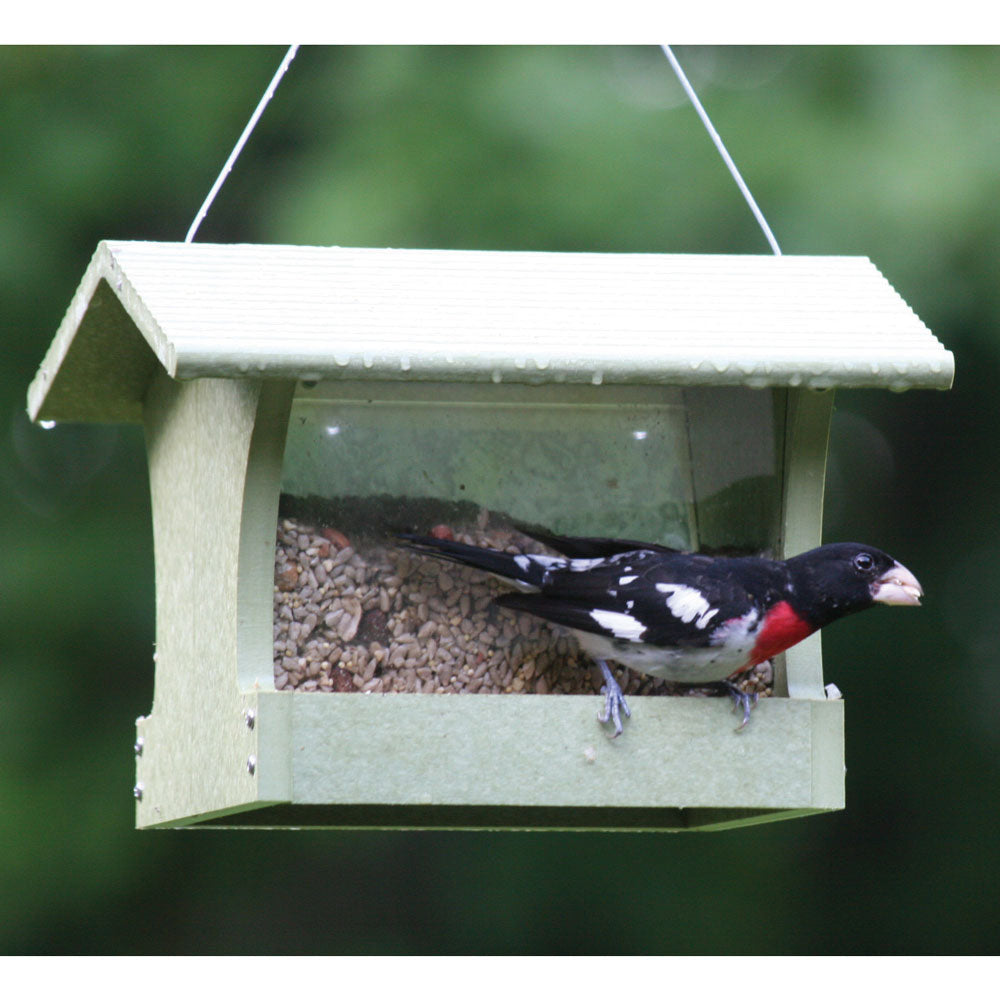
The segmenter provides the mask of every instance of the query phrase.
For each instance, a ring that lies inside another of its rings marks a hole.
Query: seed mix
[[[420,555],[384,539],[367,539],[358,532],[351,538],[334,527],[312,524],[293,516],[281,516],[278,522],[274,582],[274,677],[277,690],[359,692],[592,694],[600,692],[601,674],[571,636],[530,615],[495,606],[491,601],[505,589],[499,582],[480,571]],[[431,532],[472,545],[492,547],[517,554],[549,551],[539,542],[505,524],[491,526],[488,512],[481,511],[474,524],[436,526]],[[611,665],[625,695],[718,694],[718,688],[680,686]],[[747,673],[740,686],[765,696],[771,694],[772,670],[768,662]]]

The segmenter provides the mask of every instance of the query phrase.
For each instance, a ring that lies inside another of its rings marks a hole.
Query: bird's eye
[[[874,567],[874,559],[869,553],[863,552],[855,555],[853,562],[855,568],[862,572],[868,572]]]

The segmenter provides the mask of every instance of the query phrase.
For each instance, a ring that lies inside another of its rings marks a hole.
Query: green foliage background
[[[879,953],[995,951],[1000,902],[997,824],[1000,807],[1000,524],[996,518],[1000,288],[1000,51],[994,48],[680,48],[676,50],[787,253],[867,254],[957,357],[957,384],[950,393],[840,393],[827,498],[827,538],[870,540],[896,555],[918,574],[928,594],[921,611],[874,612],[831,629],[824,638],[827,672],[847,696],[847,811],[724,834],[650,835],[303,832],[137,832],[133,829],[134,719],[152,706],[153,568],[143,441],[136,427],[31,427],[23,397],[99,238],[180,240],[283,53],[283,48],[43,48],[0,48],[0,425],[0,952],[348,952]],[[199,240],[454,248],[767,253],[767,246],[659,51],[652,48],[303,48],[198,236]]]

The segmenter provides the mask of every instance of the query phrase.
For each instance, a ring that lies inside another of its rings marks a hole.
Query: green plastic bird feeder
[[[616,741],[595,719],[604,700],[596,693],[559,693],[568,640],[489,607],[489,583],[423,564],[391,545],[392,530],[513,533],[523,523],[559,533],[624,537],[688,548],[790,555],[820,544],[828,434],[835,387],[949,388],[954,361],[866,258],[524,253],[101,242],[28,395],[33,420],[143,422],[148,445],[156,568],[155,694],[151,714],[137,720],[137,826],[673,829],[720,828],[839,809],[844,805],[843,701],[826,698],[818,635],[789,650],[774,666],[773,689],[741,732],[728,699],[631,694],[632,717]]]

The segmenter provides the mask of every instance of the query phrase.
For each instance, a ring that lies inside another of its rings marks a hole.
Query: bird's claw
[[[605,661],[599,660],[598,665],[601,669],[605,682],[601,689],[601,693],[605,695],[605,705],[603,711],[598,713],[597,719],[602,723],[613,722],[615,729],[612,739],[618,737],[623,731],[621,719],[621,711],[629,719],[631,713],[620,686]]]
[[[736,684],[727,681],[726,685],[730,695],[734,701],[734,710],[741,707],[743,711],[743,717],[741,722],[736,731],[739,732],[747,725],[750,720],[751,709],[756,705],[759,699],[759,693],[755,691],[751,694],[743,691]]]

